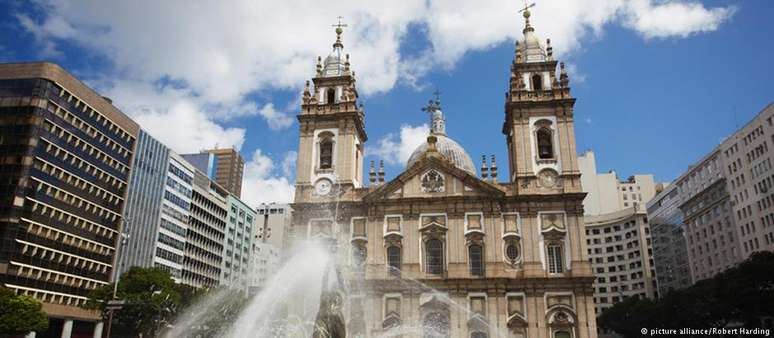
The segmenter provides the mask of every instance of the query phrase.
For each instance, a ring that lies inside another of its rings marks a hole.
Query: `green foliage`
[[[774,306],[774,276],[771,272],[774,268],[774,252],[760,252],[754,254],[747,260],[738,266],[721,273],[710,279],[703,280],[688,288],[671,292],[656,301],[646,299],[642,300],[631,298],[619,303],[603,312],[598,318],[598,326],[602,328],[612,330],[626,337],[641,337],[640,328],[682,328],[686,327],[697,328],[722,327],[731,324],[746,327],[761,327],[761,319],[771,315],[771,310]]]
[[[45,314],[42,310],[42,304],[34,298],[24,295],[16,295],[14,291],[6,288],[0,288],[0,336],[24,335],[32,331],[45,331],[48,327],[48,320]]]
[[[179,309],[183,308],[190,300],[182,297],[192,297],[195,292],[189,288],[175,284],[169,273],[159,268],[147,268],[133,267],[122,275],[119,281],[117,293],[117,299],[125,301],[124,307],[114,313],[112,331],[117,336],[136,336],[140,333],[144,336],[154,336],[169,323]],[[107,301],[112,300],[113,284],[94,290],[90,295],[86,308],[104,311]]]

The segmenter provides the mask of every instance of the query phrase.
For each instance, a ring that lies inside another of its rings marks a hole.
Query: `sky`
[[[401,172],[411,151],[426,138],[428,116],[420,110],[436,89],[440,91],[443,110],[447,118],[447,133],[465,148],[478,167],[482,154],[498,156],[501,168],[506,168],[506,145],[501,130],[514,42],[522,37],[524,21],[517,10],[525,4],[520,0],[282,1],[254,0],[204,1],[124,1],[10,0],[0,3],[0,62],[49,61],[59,64],[102,94],[154,136],[179,153],[189,153],[216,146],[237,148],[246,159],[243,199],[250,204],[292,201],[298,134],[297,114],[304,83],[314,75],[316,57],[330,54],[335,35],[332,25],[342,16],[344,52],[349,53],[366,119],[366,161],[385,161],[388,180]],[[622,179],[634,174],[653,174],[659,182],[671,181],[774,100],[770,79],[774,78],[774,21],[769,19],[774,7],[771,0],[534,0],[531,22],[541,39],[550,38],[556,58],[567,63],[575,106],[577,151],[594,150],[599,172],[616,171]]]

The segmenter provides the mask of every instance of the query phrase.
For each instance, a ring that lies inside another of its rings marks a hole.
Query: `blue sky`
[[[349,25],[344,34],[345,51],[350,52],[366,114],[368,160],[387,159],[387,177],[393,177],[403,169],[406,153],[422,135],[421,125],[428,119],[420,110],[436,88],[440,89],[449,135],[463,145],[478,166],[481,154],[496,154],[502,168],[506,168],[505,140],[501,132],[504,99],[515,38],[520,38],[524,20],[515,12],[520,2],[495,0],[472,5],[462,1],[408,1],[395,5],[343,1],[321,9],[316,2],[294,1],[283,3],[255,1],[229,3],[228,8],[202,2],[193,8],[183,2],[135,4],[131,3],[16,1],[0,3],[0,62],[47,60],[58,63],[109,97],[151,133],[181,153],[216,145],[238,147],[248,162],[245,197],[250,203],[288,199],[292,193],[293,168],[298,132],[295,117],[303,81],[313,75],[315,55],[327,55],[335,36],[330,26],[340,14]],[[539,37],[551,39],[559,57],[569,65],[572,93],[578,100],[575,109],[578,151],[595,150],[600,171],[616,170],[622,178],[635,173],[653,173],[660,182],[672,180],[739,126],[744,124],[774,99],[768,79],[774,78],[774,24],[770,19],[774,4],[766,0],[732,1],[664,1],[649,0],[543,1],[533,9],[533,24]]]

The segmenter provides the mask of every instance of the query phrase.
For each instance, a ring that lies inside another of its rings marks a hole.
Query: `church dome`
[[[436,146],[439,153],[440,153],[456,167],[465,171],[475,176],[477,174],[472,160],[462,146],[452,139],[443,134],[434,134],[437,138]],[[411,155],[407,163],[407,168],[410,167],[422,158],[423,154],[427,151],[429,143],[425,142],[417,147]]]
[[[473,162],[462,146],[446,135],[445,128],[445,119],[440,106],[440,101],[437,97],[435,101],[431,100],[428,102],[428,106],[422,109],[431,115],[431,134],[437,138],[436,149],[440,153],[455,166],[475,176],[476,172]],[[426,142],[416,148],[410,157],[407,163],[407,168],[411,166],[422,158],[423,154],[428,150],[428,143]]]

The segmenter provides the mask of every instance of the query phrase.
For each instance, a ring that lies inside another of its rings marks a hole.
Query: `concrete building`
[[[257,225],[256,236],[258,241],[270,244],[279,249],[285,245],[286,231],[290,226],[292,221],[292,210],[289,204],[281,204],[271,203],[269,204],[261,204],[256,208],[257,218],[256,227]]]
[[[525,9],[524,38],[519,41],[510,69],[503,127],[508,152],[507,173],[499,177],[495,161],[485,161],[480,177],[466,150],[446,133],[446,120],[438,97],[422,109],[431,115],[431,130],[426,142],[417,147],[401,173],[387,183],[383,169],[371,170],[366,187],[363,177],[363,149],[367,140],[363,106],[359,105],[354,76],[341,39],[341,26],[336,29],[337,37],[330,55],[318,62],[316,74],[304,90],[298,119],[300,134],[292,224],[288,230],[289,243],[306,239],[328,243],[351,259],[338,267],[350,282],[363,287],[351,291],[346,320],[348,335],[369,337],[394,334],[400,324],[423,328],[425,335],[448,337],[483,337],[506,331],[510,337],[557,337],[597,338],[592,289],[593,275],[586,248],[580,172],[578,168],[573,119],[574,98],[570,95],[569,78],[563,65],[554,60],[550,43],[541,43],[529,21],[530,11]],[[404,282],[417,279],[437,292],[407,291]],[[287,306],[291,315],[303,311],[302,299]],[[471,316],[458,309],[449,300],[470,308]]]
[[[232,148],[214,148],[216,149],[203,150],[198,154],[187,154],[181,155],[195,165],[199,170],[228,191],[237,197],[241,197],[241,192],[244,168],[244,161],[239,152]]]
[[[190,220],[193,189],[193,179],[196,171],[194,167],[177,154],[170,151],[168,166],[164,188],[164,197],[160,205],[161,211],[157,231],[150,235],[156,235],[153,266],[160,267],[168,271],[177,282],[182,282],[183,258],[186,254],[187,236]]]
[[[581,174],[581,185],[587,194],[584,200],[584,214],[589,215],[600,215],[619,211],[636,206],[639,208],[656,195],[657,191],[663,190],[664,184],[657,184],[651,174],[630,176],[625,182],[619,179],[615,171],[604,173],[597,173],[595,153],[591,151],[587,151],[577,157]]]
[[[755,251],[774,251],[774,172],[772,166],[774,151],[769,150],[769,143],[774,147],[774,104],[770,104],[743,127],[724,140],[720,146],[722,161],[724,165],[723,170],[726,177],[726,189],[729,195],[731,212],[736,220],[736,226],[739,243],[739,254],[736,258],[740,261],[749,257]],[[722,259],[725,248],[713,249],[714,255],[721,254],[715,260]]]
[[[32,296],[43,302],[43,309],[49,317],[50,329],[43,335],[67,338],[73,336],[102,336],[101,313],[82,309],[90,291],[110,283],[114,270],[117,246],[122,228],[126,194],[139,127],[107,100],[58,66],[50,63],[0,64],[0,159],[0,175],[3,183],[0,187],[0,284],[20,294]]]
[[[227,198],[228,209],[227,218],[223,256],[223,264],[221,268],[221,284],[246,291],[250,285],[252,276],[251,260],[255,254],[252,252],[256,237],[256,211],[237,198],[230,194]]]
[[[285,232],[290,226],[292,222],[292,210],[289,204],[283,204],[272,203],[268,204],[261,204],[256,209],[256,217],[251,268],[252,268],[251,286],[254,290],[258,290],[264,287],[268,279],[276,272],[281,260],[286,237]]]
[[[209,180],[206,175],[197,170],[194,174],[191,209],[186,237],[185,255],[183,259],[183,269],[181,283],[198,288],[216,286],[220,284],[221,270],[223,262],[224,243],[228,210],[228,192],[218,184]]]
[[[167,147],[144,131],[140,130],[137,139],[133,166],[128,187],[126,206],[124,212],[125,223],[124,232],[128,237],[120,255],[120,264],[116,271],[119,275],[125,272],[132,266],[153,266],[156,249],[156,236],[161,215],[161,205],[165,190],[163,188],[168,176],[169,152]]]
[[[644,211],[635,207],[628,208],[607,214],[585,217],[587,240],[587,246],[589,250],[589,257],[596,279],[594,286],[595,310],[599,315],[605,309],[629,297],[646,298],[652,298],[657,297],[657,289],[651,245],[650,230],[648,224],[648,220]]]
[[[663,188],[664,184],[656,184],[653,175],[635,175],[622,182],[613,170],[608,173],[597,173],[595,155],[592,151],[587,151],[578,157],[581,173],[581,183],[583,191],[587,193],[584,203],[586,241],[589,259],[595,274],[594,291],[595,312],[599,315],[605,309],[629,297],[652,298],[657,297],[657,290],[649,226],[644,205]]]
[[[250,281],[250,289],[252,293],[258,292],[265,287],[267,282],[280,266],[281,258],[281,248],[265,242],[255,241],[253,245],[250,268],[251,268]]]

